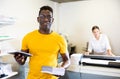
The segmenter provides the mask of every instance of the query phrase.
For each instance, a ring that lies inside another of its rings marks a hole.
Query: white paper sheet
[[[63,76],[65,73],[65,69],[63,68],[56,68],[48,66],[42,66],[42,71],[40,72],[47,73],[55,75],[59,75]]]

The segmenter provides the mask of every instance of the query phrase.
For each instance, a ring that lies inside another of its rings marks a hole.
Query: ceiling
[[[79,1],[81,0],[50,0],[52,1],[60,3],[68,2]]]

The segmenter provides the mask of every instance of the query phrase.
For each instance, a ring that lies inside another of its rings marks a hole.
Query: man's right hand
[[[15,60],[21,65],[24,65],[25,62],[27,57],[19,53],[16,53],[14,56]]]

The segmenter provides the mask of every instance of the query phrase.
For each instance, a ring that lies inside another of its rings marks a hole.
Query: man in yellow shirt
[[[21,50],[28,53],[32,54],[33,56],[30,57],[29,66],[29,71],[27,79],[57,79],[57,77],[51,74],[42,73],[41,71],[41,67],[44,66],[46,66],[57,67],[58,63],[57,62],[58,54],[60,53],[62,57],[63,63],[62,61],[61,67],[66,68],[70,65],[69,55],[67,53],[67,44],[64,38],[60,35],[55,32],[54,33],[51,29],[51,24],[52,24],[54,20],[53,15],[53,9],[49,6],[44,6],[40,8],[39,14],[37,18],[37,20],[39,24],[39,29],[37,30],[35,30],[31,32],[24,36],[23,40],[22,41],[22,46]],[[15,57],[16,61],[20,64],[22,65],[24,64],[27,57],[24,56],[20,54],[16,54]]]

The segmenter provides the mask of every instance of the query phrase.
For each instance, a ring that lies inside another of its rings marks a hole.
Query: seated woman
[[[93,37],[93,38],[89,40],[88,47],[88,49],[86,53],[84,54],[90,55],[88,54],[93,53],[95,55],[107,55],[114,56],[114,55],[111,51],[111,47],[109,43],[109,41],[106,35],[105,34],[101,34],[100,31],[99,27],[97,26],[93,26],[92,28],[92,32],[94,36]]]

